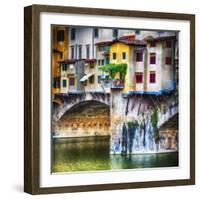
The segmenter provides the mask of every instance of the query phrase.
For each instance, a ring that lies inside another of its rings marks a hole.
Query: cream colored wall
[[[156,47],[150,47],[150,45],[148,42],[147,49],[147,54],[148,52],[147,59],[147,91],[152,92],[159,92],[161,90],[161,86],[162,74],[161,74],[163,58],[162,51],[162,44],[161,42],[157,42],[156,45]],[[149,77],[150,75],[150,71],[155,71],[156,75],[156,83],[150,83]],[[150,53],[156,53],[156,64],[150,64]]]

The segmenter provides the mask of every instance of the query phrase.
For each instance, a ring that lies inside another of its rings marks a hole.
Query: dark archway
[[[69,137],[73,137],[94,136],[105,136],[109,135],[110,119],[110,107],[106,104],[98,101],[92,100],[90,101],[86,101],[78,103],[73,106],[63,114],[63,116],[57,122],[58,128],[59,126],[59,132],[64,136]]]

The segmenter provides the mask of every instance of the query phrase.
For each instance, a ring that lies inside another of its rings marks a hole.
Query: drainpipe
[[[75,57],[77,61],[77,42],[75,45]]]
[[[177,40],[176,38],[173,43],[173,48],[174,46],[173,51],[173,86],[174,88],[172,89],[176,89],[177,84],[176,81],[177,81],[176,78],[176,58],[175,60],[176,56],[176,50],[175,52],[176,48],[176,44]]]
[[[94,60],[94,27],[92,30],[92,57]]]

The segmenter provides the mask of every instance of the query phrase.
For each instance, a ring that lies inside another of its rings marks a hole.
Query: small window
[[[105,51],[105,46],[100,46],[99,49],[100,52]]]
[[[150,53],[150,64],[156,64],[156,53]]]
[[[116,60],[116,56],[117,58],[115,51],[113,54],[113,60]]]
[[[69,86],[74,86],[75,84],[75,78],[74,77],[70,77],[69,80]]]
[[[170,41],[166,41],[166,48],[171,48],[172,46],[172,42]]]
[[[75,53],[74,49],[74,46],[71,46],[71,59],[74,59],[75,58],[74,51]]]
[[[60,88],[60,79],[56,78],[54,78],[53,81],[53,87],[56,88]]]
[[[62,64],[62,71],[66,71],[67,69],[67,64]]]
[[[101,63],[101,60],[98,60],[98,64],[100,67]]]
[[[101,83],[101,75],[100,75],[96,78],[98,78],[98,83]]]
[[[71,28],[71,40],[75,40],[76,38],[76,29],[75,28]]]
[[[142,51],[138,51],[136,54],[136,61],[138,62],[142,62],[143,60],[143,55]]]
[[[136,30],[135,33],[136,35],[140,35],[140,31],[138,30]]]
[[[101,62],[103,66],[105,62],[104,63],[104,59],[103,58]]]
[[[60,42],[64,41],[64,30],[58,30],[57,33],[57,41]]]
[[[151,71],[150,73],[149,82],[152,83],[156,83],[156,75],[155,71]]]
[[[170,57],[166,57],[165,62],[166,65],[171,65],[172,63],[172,58]]]
[[[92,84],[94,83],[94,75],[92,75],[89,79],[89,83]]]
[[[141,72],[136,72],[135,76],[136,74],[136,83],[142,83],[143,81],[143,73]]]
[[[118,29],[113,29],[113,37],[116,38],[118,37]]]
[[[106,57],[106,64],[110,64],[110,58],[108,57]]]
[[[53,82],[53,88],[57,88],[57,81],[54,77]]]
[[[79,52],[78,56],[79,54],[79,59],[82,59],[82,45],[79,45],[78,48],[78,54]]]
[[[63,85],[62,83],[63,87],[65,87],[67,86],[67,81],[65,80],[63,80]]]
[[[89,59],[90,57],[90,45],[86,45],[86,58]]]
[[[150,47],[156,47],[156,41],[154,40],[150,42]]]
[[[99,32],[98,28],[94,28],[94,38],[98,38],[99,36]]]
[[[122,59],[125,60],[126,58],[126,52],[123,52],[122,55]]]

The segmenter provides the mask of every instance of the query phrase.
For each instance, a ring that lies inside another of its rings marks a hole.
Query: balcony
[[[70,64],[67,69],[67,74],[69,75],[70,74],[74,74],[75,72],[75,65],[74,64]]]
[[[119,79],[115,79],[111,81],[111,89],[123,89],[125,84],[124,80]]]

